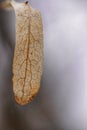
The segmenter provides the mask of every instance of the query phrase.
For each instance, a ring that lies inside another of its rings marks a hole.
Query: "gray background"
[[[12,10],[8,11],[0,9],[0,129],[5,130],[63,130],[87,130],[87,7],[87,0],[29,0],[31,6],[35,8],[40,10],[42,13],[44,28],[44,70],[42,79],[41,84],[41,88],[38,95],[35,100],[26,106],[22,107],[16,104],[13,97],[12,88],[12,66],[13,56],[15,41],[15,22],[14,13]]]

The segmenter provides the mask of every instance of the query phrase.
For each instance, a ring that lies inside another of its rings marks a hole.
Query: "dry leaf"
[[[39,11],[35,10],[32,8],[30,6],[27,2],[23,3],[12,2],[12,5],[15,11],[16,21],[16,42],[14,54],[13,67],[13,89],[16,102],[21,105],[24,105],[31,101],[36,95],[37,94],[40,87],[41,76],[42,74],[43,55],[43,31],[41,15]]]

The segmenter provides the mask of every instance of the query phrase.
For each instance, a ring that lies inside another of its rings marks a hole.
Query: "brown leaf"
[[[40,12],[31,8],[28,2],[24,3],[22,3],[12,2],[12,5],[15,11],[16,21],[16,42],[14,55],[13,66],[13,89],[15,98],[17,103],[21,105],[27,104],[29,102],[35,97],[38,92],[39,88],[40,88],[40,84],[42,72],[43,56],[43,32],[42,21]]]

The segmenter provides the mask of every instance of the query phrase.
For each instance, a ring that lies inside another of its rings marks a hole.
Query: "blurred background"
[[[12,66],[13,58],[15,43],[15,17],[14,12],[11,8],[11,10],[0,9],[0,130],[87,130],[87,1],[85,0],[28,0],[32,7],[40,10],[42,14],[44,30],[44,70],[41,83],[41,88],[37,97],[29,104],[25,106],[20,106],[15,103],[13,95],[12,86]],[[25,2],[22,0],[18,0],[18,2]],[[3,1],[5,0],[0,0],[0,2]]]

